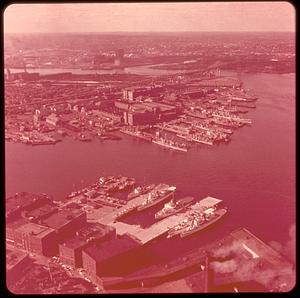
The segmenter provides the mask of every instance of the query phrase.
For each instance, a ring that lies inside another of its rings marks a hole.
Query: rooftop
[[[53,205],[51,204],[47,204],[43,206],[42,206],[27,213],[26,215],[29,219],[29,217],[38,218],[42,216],[46,215],[58,209]]]
[[[25,218],[22,218],[22,217],[18,219],[13,221],[14,222],[7,222],[6,225],[6,229],[15,229],[29,222],[29,220]]]
[[[67,209],[69,210],[62,210],[50,216],[42,221],[42,224],[55,229],[58,229],[62,227],[80,216],[85,213],[84,211],[72,209]]]
[[[234,239],[242,241],[242,247],[249,252],[252,256],[253,259],[259,257],[263,259],[273,266],[279,268],[288,267],[292,265],[281,256],[278,252],[258,238],[251,233],[246,229],[239,229],[241,230],[236,230],[231,233]]]
[[[50,200],[46,195],[40,194],[36,194],[24,192],[19,192],[21,193],[17,193],[13,196],[6,199],[6,214],[7,214],[16,210],[19,209],[21,210],[31,205],[40,200],[42,203],[43,199],[45,202]]]
[[[9,270],[25,258],[28,257],[28,254],[24,252],[18,250],[14,248],[14,250],[8,249],[6,249],[6,266],[7,270]]]
[[[76,232],[76,236],[73,237],[67,241],[63,243],[64,246],[75,249],[84,246],[87,242],[89,238],[100,239],[104,237],[108,234],[113,232],[114,228],[110,227],[97,223],[87,223],[87,225],[78,231]]]
[[[43,226],[38,224],[32,223],[28,223],[19,227],[16,231],[21,232],[23,232],[39,238],[40,238],[44,237],[53,232],[54,232],[54,229]]]
[[[126,235],[121,236],[121,237],[108,241],[103,244],[95,245],[84,250],[88,255],[98,262],[104,261],[105,260],[111,257],[119,255],[128,251],[133,248],[139,246],[138,242],[134,240],[130,237]]]

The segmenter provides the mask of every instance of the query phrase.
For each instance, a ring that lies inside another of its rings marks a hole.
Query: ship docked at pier
[[[191,211],[184,220],[177,225],[169,229],[168,233],[167,238],[171,238],[176,236],[180,236],[182,238],[186,237],[202,230],[210,226],[222,218],[227,212],[227,208],[217,208],[217,205],[222,201],[211,197],[208,197],[195,204],[190,207]]]
[[[165,188],[160,190],[156,190],[149,193],[147,197],[142,203],[141,205],[137,207],[137,211],[141,211],[151,207],[170,198],[170,197],[174,196],[174,191],[175,193],[176,187],[174,186],[169,186]]]
[[[163,138],[159,137],[161,138],[158,138],[152,139],[152,142],[161,146],[178,151],[185,152],[189,151],[188,150],[188,148],[186,144],[184,143],[180,143],[170,140]]]
[[[143,140],[151,142],[152,140],[152,135],[148,133],[143,132],[139,130],[134,130],[126,128],[122,128],[121,130],[120,128],[120,132]]]
[[[136,187],[132,192],[128,194],[127,198],[130,200],[134,198],[142,195],[149,192],[155,188],[155,184],[152,184],[148,185],[144,185]]]
[[[114,221],[119,220],[133,213],[135,213],[154,206],[159,203],[170,198],[174,193],[177,187],[173,186],[170,186],[167,184],[162,183],[157,185],[152,184],[141,188],[143,190],[137,190],[142,192],[133,197],[136,193],[134,191],[127,196],[131,197],[128,205],[117,212],[116,217],[115,215]]]
[[[181,211],[186,210],[188,206],[189,206],[193,203],[194,199],[194,197],[185,197],[176,201],[173,199],[169,202],[165,204],[163,208],[155,214],[155,219],[159,220],[178,213]]]

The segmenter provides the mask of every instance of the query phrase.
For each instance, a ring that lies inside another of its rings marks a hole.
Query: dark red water
[[[200,199],[208,195],[222,199],[229,208],[228,215],[208,231],[191,238],[180,241],[172,239],[166,247],[165,242],[153,248],[163,258],[171,257],[176,252],[199,245],[222,235],[235,228],[245,227],[265,241],[275,240],[284,244],[287,240],[289,228],[295,221],[295,76],[291,74],[287,75],[269,74],[243,74],[244,88],[248,88],[259,97],[256,108],[244,116],[253,120],[252,126],[244,127],[235,132],[230,143],[212,147],[203,145],[192,148],[187,154],[168,151],[158,146],[124,136],[122,141],[107,141],[103,142],[96,140],[90,143],[81,143],[70,139],[52,146],[33,147],[20,144],[6,143],[6,196],[22,191],[49,193],[60,200],[72,191],[94,182],[100,175],[116,175],[120,174],[137,178],[137,182],[156,183],[164,182],[177,185],[177,197],[190,195]]]

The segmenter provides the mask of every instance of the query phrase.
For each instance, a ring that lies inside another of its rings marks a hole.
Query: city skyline
[[[214,2],[208,3],[172,3],[114,3],[62,4],[13,4],[7,7],[4,13],[4,33],[11,33],[69,33],[124,32],[268,32],[295,32],[295,12],[293,6],[288,2],[240,2],[232,3],[228,2],[218,3]],[[31,19],[31,15],[38,16]]]

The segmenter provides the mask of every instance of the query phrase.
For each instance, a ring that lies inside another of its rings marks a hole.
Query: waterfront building
[[[125,120],[125,124],[134,125],[141,125],[152,124],[156,122],[156,118],[157,119],[155,114],[154,111],[149,110],[145,109],[140,109],[138,110],[134,110],[127,112],[125,112],[124,116]]]
[[[25,250],[31,253],[35,253],[39,255],[50,256],[56,253],[58,245],[55,230],[38,224],[32,223],[28,223],[21,226],[15,230],[14,237],[14,246],[21,249]]]
[[[49,227],[55,230],[57,236],[58,242],[64,241],[69,237],[73,235],[81,228],[86,224],[87,219],[86,212],[80,210],[70,209],[65,210],[61,210],[60,212],[53,214],[47,218],[41,221],[41,225]]]
[[[23,192],[20,192],[11,197],[7,198],[6,203],[6,222],[10,222],[15,220],[21,217],[22,210],[23,211],[30,211],[34,209],[38,208],[46,204],[51,202],[50,198],[46,195],[40,194],[35,194]]]
[[[40,207],[30,211],[22,211],[21,216],[28,219],[31,222],[39,223],[44,219],[48,217],[53,214],[58,212],[58,209],[54,204],[48,203]]]
[[[97,223],[88,223],[88,224],[78,231],[77,231],[75,236],[60,244],[59,247],[59,254],[61,259],[63,263],[70,265],[74,267],[82,267],[82,250],[90,246],[95,244],[99,244],[112,239],[116,238],[116,232],[115,228],[107,226]]]
[[[106,276],[114,276],[127,267],[132,266],[133,257],[128,257],[128,254],[134,255],[136,251],[140,248],[140,243],[128,235],[124,235],[103,243],[99,245],[94,245],[83,250],[82,254],[83,262],[83,267],[87,272],[92,281],[99,283],[99,277]]]

